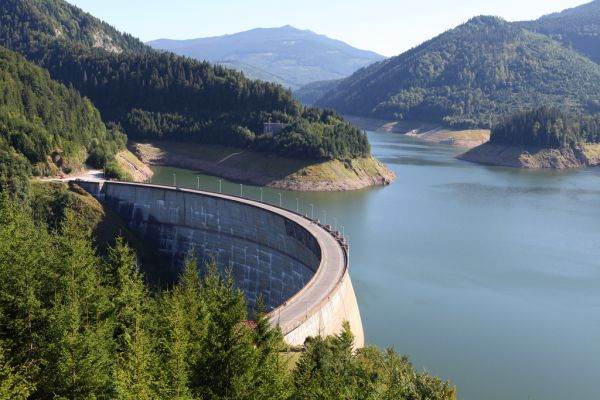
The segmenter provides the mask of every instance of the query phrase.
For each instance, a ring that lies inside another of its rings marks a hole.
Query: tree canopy
[[[600,66],[588,59],[545,36],[525,30],[520,26],[495,17],[477,17],[401,55],[360,70],[337,85],[317,102],[318,106],[331,107],[343,113],[397,120],[418,120],[439,123],[456,128],[477,127],[490,128],[504,116],[525,108],[534,108],[542,105],[563,107],[574,112],[594,112],[600,110]]]
[[[3,176],[34,173],[38,175],[46,175],[55,173],[59,170],[69,172],[73,169],[80,168],[85,162],[99,168],[104,167],[125,144],[126,137],[116,129],[108,129],[103,122],[98,111],[89,100],[80,96],[78,92],[51,79],[48,72],[26,60],[20,55],[0,47],[0,157],[4,160],[0,169],[0,183]]]
[[[96,254],[89,227],[72,208],[50,228],[24,203],[0,195],[0,399],[125,399],[129,400],[180,399],[279,399],[284,400],[375,399],[455,400],[457,395],[453,386],[425,373],[417,373],[407,360],[391,350],[383,352],[371,347],[356,351],[353,347],[353,337],[348,327],[336,337],[310,339],[298,357],[284,343],[279,329],[271,327],[261,310],[250,310],[255,317],[252,323],[244,297],[229,274],[220,274],[212,264],[204,268],[189,258],[177,283],[167,289],[151,290],[146,286],[143,270],[135,253],[119,238],[104,257]]]
[[[0,3],[0,44],[23,54],[30,60],[47,69],[53,78],[74,88],[92,100],[101,112],[104,120],[119,124],[130,137],[140,139],[167,139],[246,147],[253,147],[255,137],[262,135],[264,122],[296,123],[303,120],[304,109],[292,96],[291,92],[276,84],[249,80],[242,74],[232,70],[168,53],[155,51],[128,35],[121,34],[115,29],[61,0],[44,1],[30,0],[7,0]],[[363,154],[369,151],[360,135],[341,120],[331,124],[337,141],[346,144],[339,149],[363,146]],[[259,149],[279,154],[279,148],[275,143],[265,147],[264,142],[275,141],[272,136],[263,135]],[[296,157],[309,158],[316,153],[305,155],[297,148],[293,153]],[[325,121],[311,127],[321,129]],[[351,158],[349,154],[339,154],[340,158]],[[325,150],[315,154],[333,154]]]
[[[573,49],[586,56],[597,63],[600,63],[600,0],[595,0],[586,4],[542,17],[537,20],[533,21],[522,22],[521,25],[530,30],[547,35],[568,47]]]
[[[493,128],[490,143],[525,146],[537,146],[549,148],[555,148],[573,146],[582,142],[589,142],[596,143],[600,142],[600,114],[593,116],[580,116],[563,111],[557,108],[543,107],[535,109],[523,111],[506,118]]]

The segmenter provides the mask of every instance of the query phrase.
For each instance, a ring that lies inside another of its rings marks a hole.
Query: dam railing
[[[204,188],[200,190],[182,187],[178,185],[149,185],[112,181],[99,181],[99,191],[102,191],[102,187],[105,182],[136,186],[145,186],[178,191],[228,198],[232,201],[239,201],[256,207],[265,206],[273,208],[282,212],[281,214],[289,213],[319,227],[323,231],[333,238],[340,248],[343,259],[343,265],[336,282],[320,299],[308,306],[309,301],[304,301],[300,299],[308,290],[326,286],[331,286],[332,282],[328,285],[321,284],[316,281],[318,273],[322,268],[327,268],[322,259],[313,276],[305,286],[282,303],[271,310],[268,315],[270,320],[281,324],[286,326],[284,334],[292,332],[320,311],[340,289],[349,269],[349,244],[344,235],[329,224],[321,223],[318,219],[310,217],[292,209],[283,206],[281,193],[279,205],[270,202],[250,197],[243,196],[243,185],[240,191],[240,195],[229,193],[223,193],[220,186],[219,192]],[[281,314],[291,303],[296,303],[295,309],[304,304],[307,308],[301,313],[293,313],[293,318],[286,311],[287,317],[281,321]]]

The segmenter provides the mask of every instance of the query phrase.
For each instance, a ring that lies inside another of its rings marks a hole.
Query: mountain
[[[106,23],[97,19],[90,15],[62,0],[3,0],[0,5],[0,30],[6,46],[20,52],[30,52],[35,48],[36,44],[45,45],[52,40],[61,41],[86,47],[100,49],[117,54],[125,52],[143,51],[147,48],[142,42],[130,35],[122,33]]]
[[[369,154],[369,148],[362,134],[355,132],[337,116],[303,108],[292,96],[291,92],[276,84],[249,80],[239,73],[232,70],[168,53],[156,51],[129,35],[123,34],[101,21],[62,0],[3,0],[0,4],[0,44],[21,53],[50,72],[52,78],[71,86],[93,101],[101,112],[104,120],[119,124],[129,136],[139,139],[166,139],[262,149],[271,153],[293,154],[300,158],[306,149],[306,159],[311,154],[323,154],[324,158],[351,158],[358,154]],[[286,148],[275,147],[273,135],[262,135],[265,121],[304,126],[301,133],[291,128],[283,134],[291,136]]]
[[[52,80],[47,71],[29,62],[19,55],[0,46],[0,117],[0,192],[7,174],[11,171],[23,171],[40,175],[54,174],[59,170],[66,172],[80,168],[86,162],[100,168],[112,160],[119,149],[124,147],[126,139],[124,135],[115,130],[109,130],[102,121],[99,112],[90,101],[80,96],[75,90]]]
[[[374,62],[380,61],[385,58],[373,52],[357,49],[341,41],[332,39],[308,30],[300,30],[290,26],[285,26],[277,28],[255,29],[230,35],[188,40],[177,40],[161,39],[147,43],[154,48],[165,50],[197,59],[216,63],[242,71],[249,77],[275,82],[291,88],[297,88],[310,82],[343,78],[348,76],[357,70]]]
[[[345,114],[392,119],[418,120],[441,123],[454,127],[490,127],[501,117],[522,108],[533,108],[540,105],[559,106],[574,111],[600,111],[600,69],[599,65],[543,35],[530,32],[517,25],[498,18],[485,16],[475,18],[401,55],[359,70],[317,101],[317,106],[332,107]]]
[[[335,89],[342,81],[342,79],[337,79],[335,80],[331,80],[312,82],[305,85],[296,90],[293,91],[294,97],[299,100],[302,104],[309,105],[313,105],[328,92]]]
[[[595,0],[590,3],[563,11],[545,16],[535,21],[520,22],[521,26],[533,31],[547,35],[554,39],[588,57],[594,61],[600,64],[600,0]]]

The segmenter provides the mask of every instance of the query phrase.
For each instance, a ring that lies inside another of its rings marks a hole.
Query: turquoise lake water
[[[426,144],[400,135],[369,133],[374,155],[396,172],[397,180],[390,186],[343,193],[302,193],[263,189],[263,199],[278,205],[280,192],[285,207],[310,213],[312,203],[318,217],[343,226],[351,245],[351,271],[368,342],[383,347],[393,346],[398,352],[409,355],[418,370],[425,370],[450,380],[458,386],[459,397],[467,400],[558,399],[600,399],[600,215],[600,169],[561,172],[551,171],[530,171],[473,165],[453,158],[460,151],[450,147]],[[218,191],[219,179],[190,171],[158,166],[152,182],[172,185],[174,172],[178,185]],[[222,181],[222,191],[240,195],[240,184]],[[244,196],[260,199],[260,188],[243,185]]]

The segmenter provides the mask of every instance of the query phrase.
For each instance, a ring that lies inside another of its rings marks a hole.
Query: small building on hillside
[[[279,134],[279,133],[290,125],[291,124],[283,123],[279,123],[267,122],[269,123],[264,123],[263,128],[263,132],[264,134],[273,135]]]

